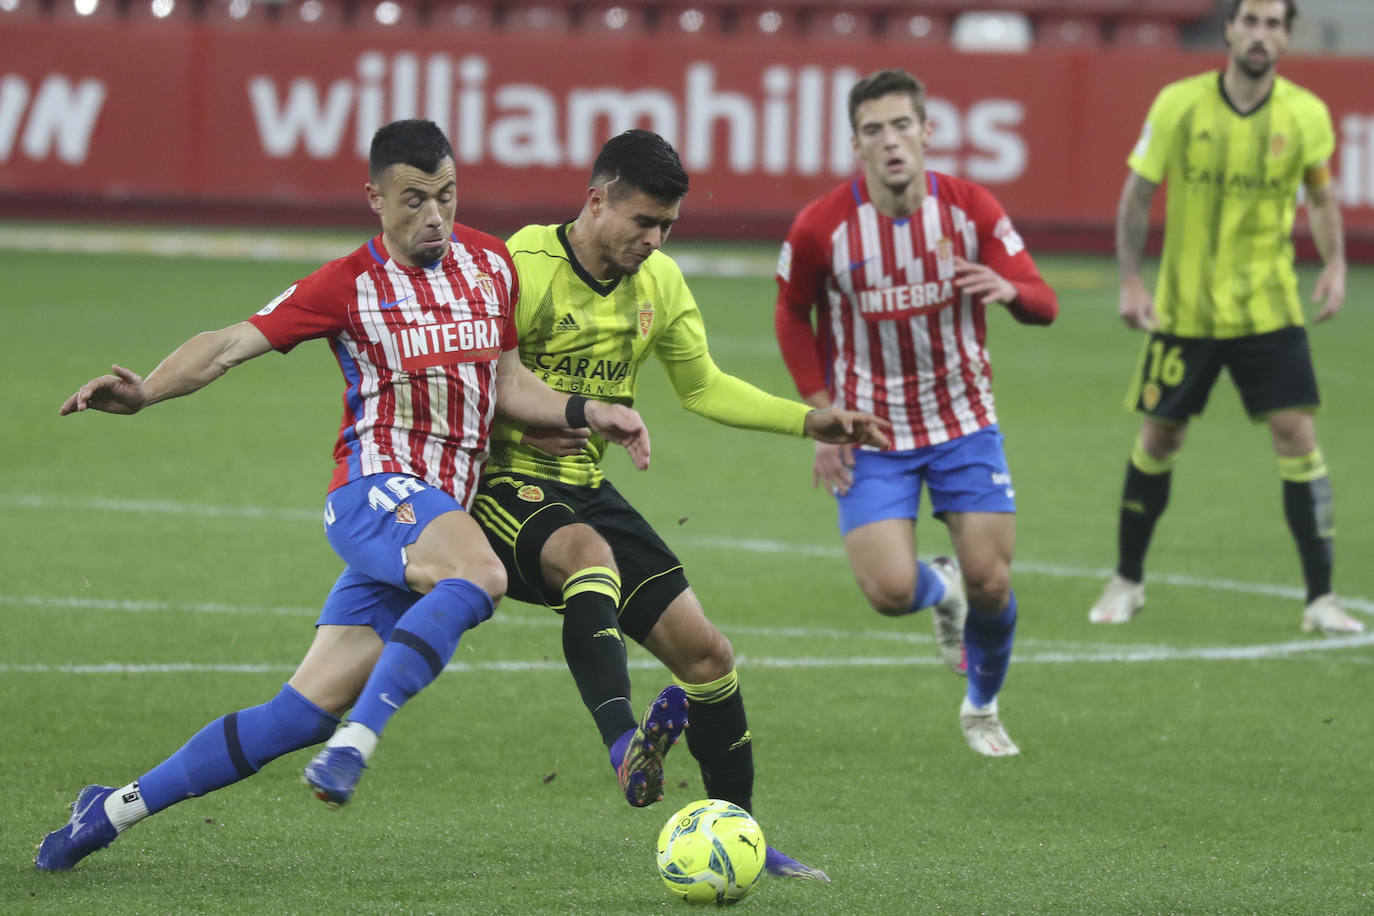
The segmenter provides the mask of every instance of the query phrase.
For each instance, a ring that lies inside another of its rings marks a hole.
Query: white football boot
[[[938,556],[932,559],[931,564],[944,578],[947,586],[945,596],[932,607],[932,620],[940,656],[954,673],[961,676],[967,676],[967,664],[964,643],[964,627],[968,611],[967,597],[961,571],[956,560],[948,556]]]
[[[1365,628],[1362,622],[1352,617],[1344,611],[1336,597],[1329,593],[1313,600],[1307,607],[1303,615],[1301,627],[1304,632],[1321,632],[1327,634],[1357,634],[1363,632]]]
[[[997,702],[995,698],[986,706],[976,708],[965,695],[960,708],[960,723],[969,746],[979,754],[994,757],[1011,756],[1019,754],[1019,748],[1009,737],[999,719]]]
[[[1091,623],[1106,624],[1123,624],[1129,622],[1145,604],[1144,584],[1133,582],[1115,574],[1104,589],[1100,597],[1090,610],[1089,619]]]

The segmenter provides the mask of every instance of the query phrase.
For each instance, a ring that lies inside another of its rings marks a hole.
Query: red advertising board
[[[230,214],[267,223],[347,214],[367,221],[361,193],[368,140],[376,126],[398,117],[427,116],[442,124],[453,139],[459,171],[461,219],[499,231],[529,220],[554,221],[576,212],[591,161],[604,138],[634,125],[658,130],[677,146],[693,179],[682,226],[693,235],[778,238],[799,206],[853,172],[844,95],[855,78],[879,66],[904,66],[927,82],[933,135],[927,164],[989,185],[1023,228],[1106,247],[1128,153],[1153,95],[1164,82],[1221,65],[1221,56],[1152,51],[1045,51],[1016,55],[974,55],[889,44],[742,38],[718,41],[579,36],[577,40],[503,34],[112,22],[105,24],[7,23],[0,75],[0,215],[32,214],[45,205],[59,205],[53,216],[71,218],[68,205],[134,213],[151,205],[191,219]],[[1283,73],[1317,92],[1330,104],[1340,143],[1333,166],[1351,237],[1374,240],[1374,96],[1354,88],[1374,84],[1374,60],[1285,60]]]

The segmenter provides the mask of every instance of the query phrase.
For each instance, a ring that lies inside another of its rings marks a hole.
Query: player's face
[[[366,186],[370,205],[380,219],[387,248],[397,262],[410,266],[425,266],[440,260],[447,252],[456,214],[456,186],[454,165],[451,158],[445,158],[433,174],[410,165],[398,163],[389,167],[375,184],[370,181]]]
[[[589,191],[588,209],[592,217],[591,228],[599,264],[583,265],[603,280],[636,273],[645,260],[666,242],[672,226],[679,217],[681,200],[664,202],[638,190],[624,197],[611,197],[604,188]]]
[[[1286,24],[1287,4],[1282,0],[1243,0],[1234,19],[1226,24],[1225,37],[1234,64],[1249,77],[1258,79],[1271,71],[1282,54],[1287,50],[1290,37]]]
[[[898,193],[924,178],[924,150],[929,137],[928,126],[916,112],[912,98],[904,93],[894,93],[860,103],[855,115],[856,129],[852,141],[856,154],[862,162],[871,187],[876,184]]]

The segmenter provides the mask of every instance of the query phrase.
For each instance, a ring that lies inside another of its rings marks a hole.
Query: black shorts
[[[1248,415],[1258,421],[1279,410],[1316,410],[1320,401],[1306,330],[1302,327],[1288,327],[1270,333],[1232,338],[1188,338],[1155,332],[1147,339],[1125,406],[1166,424],[1181,424],[1204,410],[1210,392],[1222,368],[1227,368]]]
[[[563,605],[561,590],[547,586],[541,573],[540,554],[549,536],[566,525],[584,523],[595,529],[610,545],[621,578],[620,629],[641,643],[671,602],[689,586],[680,561],[646,521],[607,480],[597,488],[565,484],[545,479],[498,472],[483,477],[470,512],[483,528],[490,543],[507,570],[509,581],[507,595],[517,600],[544,605],[561,612]]]

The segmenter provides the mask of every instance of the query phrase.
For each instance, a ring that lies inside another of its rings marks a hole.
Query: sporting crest
[[[406,502],[397,506],[394,514],[396,522],[401,524],[412,525],[416,524],[416,516],[412,503]]]
[[[480,272],[476,275],[475,282],[476,286],[487,300],[494,300],[497,298],[495,284],[491,276],[484,272]]]
[[[544,498],[544,492],[540,486],[527,484],[519,488],[517,492],[518,498],[530,502],[541,502]]]
[[[953,273],[954,267],[954,246],[952,240],[947,237],[941,237],[935,245],[938,276],[945,277]]]

